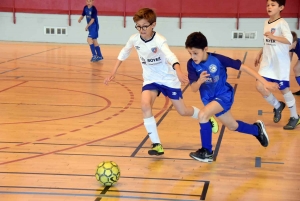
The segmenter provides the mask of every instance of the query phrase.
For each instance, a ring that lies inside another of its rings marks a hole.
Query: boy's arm
[[[293,37],[290,30],[289,26],[287,22],[284,21],[280,23],[281,33],[282,31],[282,36],[275,36],[270,32],[266,32],[264,35],[269,38],[279,42],[282,43],[291,45],[293,40]]]
[[[199,79],[198,80],[194,82],[190,85],[193,92],[197,92],[202,84],[206,81],[210,74],[206,74],[208,73],[205,71],[203,71],[200,75]]]
[[[179,62],[177,58],[173,52],[170,49],[166,42],[164,42],[161,47],[161,50],[165,56],[167,60],[172,66],[175,71],[176,69],[176,72],[177,76],[182,83],[187,83],[188,81],[188,77],[184,74],[182,73]]]
[[[87,25],[85,29],[87,31],[89,26],[90,26],[94,23],[95,19],[93,17]]]
[[[261,58],[263,51],[263,49],[260,49],[255,59],[255,63],[254,64],[256,68],[260,63]]]
[[[78,20],[78,21],[80,24],[85,15],[85,8],[84,6],[82,13],[82,14]]]
[[[269,38],[273,40],[278,41],[278,42],[291,45],[291,43],[287,38],[279,36],[275,36],[270,32],[266,32],[264,35]]]
[[[116,73],[118,69],[122,63],[122,62],[121,60],[117,60],[113,69],[109,76],[105,78],[104,83],[104,84],[108,85],[108,81],[109,82],[115,78]]]
[[[241,64],[240,70],[247,73],[258,80],[264,85],[265,89],[273,91],[274,90],[278,89],[279,87],[279,85],[277,83],[269,82],[266,80],[255,71],[250,68],[247,66],[243,64]]]

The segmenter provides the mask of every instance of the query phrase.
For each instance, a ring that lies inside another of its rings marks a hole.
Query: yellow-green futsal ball
[[[97,167],[95,175],[97,180],[105,186],[111,186],[119,180],[120,176],[120,171],[119,167],[115,162],[111,161],[105,161],[101,163],[97,166]]]

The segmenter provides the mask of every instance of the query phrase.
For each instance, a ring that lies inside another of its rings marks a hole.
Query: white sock
[[[152,143],[161,143],[158,135],[157,127],[155,118],[152,115],[152,117],[144,119],[144,125],[148,133],[150,139]]]
[[[198,115],[200,111],[199,109],[193,106],[192,107],[194,108],[194,112],[192,116],[190,117],[197,119],[198,119]]]
[[[264,97],[266,101],[272,105],[275,109],[278,109],[280,107],[280,103],[279,102],[273,94],[271,93],[269,96],[265,97]]]
[[[297,112],[296,106],[296,102],[294,97],[291,91],[289,91],[289,92],[283,95],[285,100],[286,104],[288,107],[290,111],[290,116],[295,118],[297,119],[299,118]]]

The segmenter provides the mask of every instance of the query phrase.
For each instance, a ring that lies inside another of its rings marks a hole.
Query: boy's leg
[[[256,82],[256,87],[257,89],[262,95],[267,102],[274,107],[273,111],[274,115],[273,120],[276,124],[277,123],[279,122],[281,118],[281,114],[283,110],[285,107],[285,103],[277,100],[275,96],[271,93],[265,90],[263,84],[261,82],[257,81]]]
[[[97,61],[103,60],[103,57],[101,52],[100,47],[98,43],[97,39],[93,39],[93,44],[94,44],[97,55]]]
[[[248,134],[255,136],[262,146],[267,147],[269,143],[269,139],[266,131],[263,122],[259,120],[257,121],[253,124],[249,124],[242,121],[236,121],[233,117],[230,111],[229,111],[224,114],[218,117],[221,122],[230,130],[235,131],[237,131],[241,133]]]
[[[93,43],[93,39],[89,37],[87,39],[88,44],[89,44],[92,55],[91,62],[94,62],[96,59],[97,54],[96,56],[96,54],[95,47]]]
[[[144,123],[145,128],[152,143],[152,149],[148,151],[149,156],[150,155],[160,155],[164,154],[164,151],[161,144],[158,133],[156,121],[152,113],[152,107],[155,100],[157,96],[158,92],[154,90],[145,90],[142,92],[141,103],[141,108],[143,113]]]
[[[293,69],[294,71],[295,77],[298,84],[300,87],[300,61],[299,59]],[[299,94],[300,96],[300,90],[298,91],[293,93],[293,94],[298,96]]]
[[[189,116],[193,118],[198,119],[199,114],[200,110],[197,108],[193,106],[186,106],[182,98],[180,98],[177,100],[170,97],[169,97],[177,112],[182,116]],[[218,132],[218,124],[216,120],[212,117],[209,120],[211,126],[214,134]]]
[[[296,104],[295,98],[294,97],[292,93],[289,89],[290,88],[285,88],[285,89],[281,91],[285,100],[286,104],[288,107],[290,111],[290,117],[289,121],[287,125],[283,127],[286,130],[293,130],[296,126],[300,124],[300,119],[297,113]]]
[[[217,102],[213,101],[208,104],[200,111],[199,116],[200,134],[202,146],[203,147],[195,152],[191,152],[190,155],[193,159],[203,162],[211,162],[213,161],[212,140],[212,129],[211,124],[209,121],[209,117],[214,115],[215,114],[220,112],[224,110],[223,109],[221,105]]]

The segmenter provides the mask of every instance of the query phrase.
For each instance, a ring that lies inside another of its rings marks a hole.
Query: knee
[[[231,131],[236,131],[238,127],[238,125],[236,121],[234,124],[228,125],[226,126],[228,130],[229,129]]]
[[[257,83],[256,86],[257,91],[261,93],[262,94],[263,94],[265,90],[263,85],[259,83]]]
[[[208,121],[210,117],[208,115],[205,111],[201,110],[200,111],[198,117],[200,122],[204,122]]]
[[[141,108],[143,112],[143,113],[147,112],[151,110],[151,106],[150,103],[143,103],[142,101],[141,106]]]

